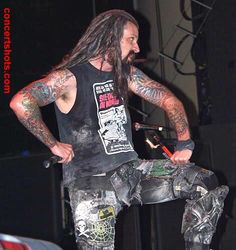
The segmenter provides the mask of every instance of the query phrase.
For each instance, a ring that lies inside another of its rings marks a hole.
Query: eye
[[[130,37],[130,41],[132,42],[136,39],[134,37]]]

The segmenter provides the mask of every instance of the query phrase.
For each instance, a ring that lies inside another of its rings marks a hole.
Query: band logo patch
[[[94,83],[93,88],[94,96],[97,107],[97,112],[98,120],[100,128],[98,132],[102,141],[106,154],[116,154],[122,152],[134,151],[134,150],[130,142],[127,138],[126,133],[124,126],[127,122],[127,118],[124,105],[120,99],[116,98],[113,94],[113,82],[114,81],[110,80],[102,83]]]

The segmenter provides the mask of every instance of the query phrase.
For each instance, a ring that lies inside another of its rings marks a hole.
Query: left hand
[[[183,165],[189,163],[190,157],[191,159],[192,151],[188,149],[186,149],[179,151],[175,151],[170,159],[171,159],[172,162],[177,165]]]

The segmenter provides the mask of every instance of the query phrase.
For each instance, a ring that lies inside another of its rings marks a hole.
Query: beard
[[[122,60],[123,63],[128,64],[132,64],[134,62],[135,58],[136,55],[134,51],[130,51],[126,57]]]

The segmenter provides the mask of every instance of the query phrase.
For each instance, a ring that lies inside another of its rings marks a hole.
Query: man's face
[[[121,47],[122,56],[122,60],[125,62],[129,62],[129,63],[133,61],[136,53],[139,53],[140,50],[137,41],[138,43],[138,30],[137,26],[130,22],[126,22],[128,23],[124,26],[123,36],[120,43]]]

